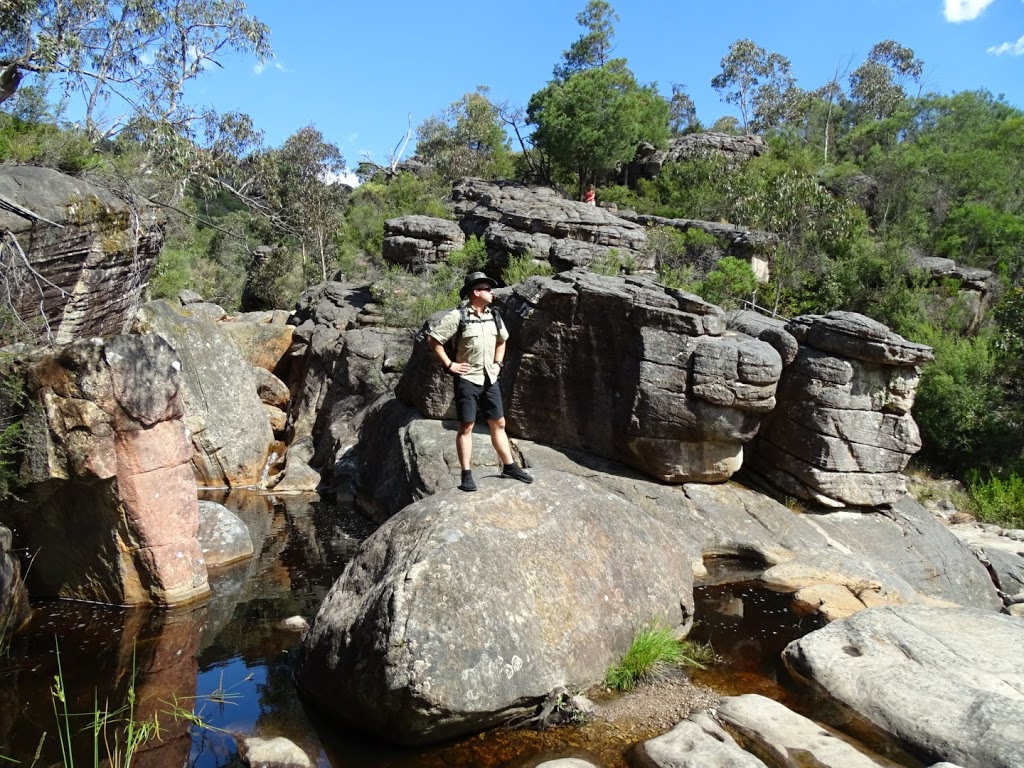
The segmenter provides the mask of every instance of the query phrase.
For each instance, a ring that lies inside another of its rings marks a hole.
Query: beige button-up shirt
[[[496,346],[509,338],[509,334],[503,323],[500,335],[490,308],[486,307],[480,315],[470,306],[468,310],[469,322],[459,340],[455,361],[459,363],[469,363],[471,370],[462,377],[478,385],[483,385],[486,381],[497,382],[499,367],[494,363]],[[445,316],[430,333],[431,337],[444,344],[454,336],[458,329],[460,318],[460,309],[454,309]]]

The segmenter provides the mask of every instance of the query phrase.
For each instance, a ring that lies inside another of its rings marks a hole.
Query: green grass
[[[652,622],[638,632],[621,660],[609,668],[605,677],[605,685],[610,689],[623,692],[632,690],[637,684],[657,678],[672,668],[690,666],[702,669],[713,661],[714,653],[710,646],[691,642],[677,637],[672,629],[659,622]]]

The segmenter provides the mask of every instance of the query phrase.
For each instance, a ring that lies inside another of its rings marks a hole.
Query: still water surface
[[[229,496],[207,495],[234,510],[248,525],[259,552],[250,562],[211,574],[212,598],[203,605],[167,611],[131,610],[66,601],[36,602],[31,625],[14,639],[6,658],[0,658],[0,755],[30,766],[64,765],[57,730],[52,689],[59,665],[70,713],[86,713],[123,706],[134,685],[136,721],[158,714],[162,731],[132,763],[138,768],[222,768],[241,764],[236,745],[242,736],[288,737],[323,768],[476,768],[525,766],[556,757],[579,756],[613,768],[626,765],[625,754],[633,743],[621,743],[595,725],[538,732],[501,730],[431,749],[397,749],[322,722],[303,706],[292,683],[289,660],[299,636],[281,626],[284,619],[298,615],[311,621],[325,594],[374,524],[352,509],[344,509],[310,498],[268,496],[234,491]],[[807,708],[779,670],[776,659],[786,643],[818,626],[791,614],[786,597],[751,587],[742,574],[712,567],[712,581],[697,590],[697,638],[710,641],[725,663],[694,678],[726,695],[755,691],[803,709]],[[74,717],[76,765],[93,765],[89,717]],[[168,714],[177,707],[195,711],[211,728],[197,728]]]

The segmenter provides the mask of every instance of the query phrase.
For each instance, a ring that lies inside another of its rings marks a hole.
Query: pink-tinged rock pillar
[[[177,353],[160,337],[139,335],[82,341],[38,357],[26,370],[27,386],[39,406],[26,417],[33,443],[20,468],[27,485],[19,500],[0,510],[0,519],[13,529],[16,547],[27,549],[33,558],[27,577],[30,594],[126,605],[177,605],[205,597],[209,591],[206,568],[197,538],[198,510],[195,480],[190,466],[191,446],[184,424]]]

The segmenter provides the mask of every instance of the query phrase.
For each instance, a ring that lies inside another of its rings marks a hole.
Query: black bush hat
[[[477,271],[468,274],[465,279],[464,284],[460,292],[460,298],[464,299],[467,298],[471,290],[481,284],[486,284],[493,289],[498,286],[497,281],[491,278],[481,271]]]

